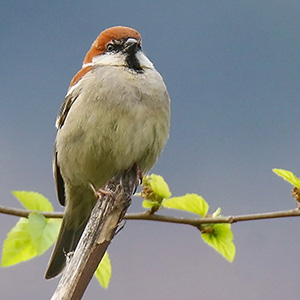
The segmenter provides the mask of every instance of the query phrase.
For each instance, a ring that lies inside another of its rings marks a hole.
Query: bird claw
[[[136,165],[136,176],[137,176],[136,180],[136,184],[137,186],[142,183],[142,181],[143,177],[142,172],[139,166],[140,165]]]
[[[126,220],[122,220],[118,225],[118,227],[115,233],[114,234],[115,237],[125,226],[126,222]]]
[[[63,250],[65,256],[68,263],[72,258],[73,256],[75,251],[66,252]]]
[[[108,196],[112,197],[114,196],[112,192],[104,189],[102,188],[97,189],[94,185],[93,183],[89,183],[89,184],[93,191],[96,198],[102,199],[103,196]]]
[[[142,182],[143,177],[142,172],[140,166],[136,163],[134,166],[136,174],[135,185],[134,183],[135,187],[133,191],[133,193],[134,195],[138,187]]]

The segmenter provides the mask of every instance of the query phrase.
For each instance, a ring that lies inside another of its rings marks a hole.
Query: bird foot
[[[136,177],[137,175],[136,182],[136,186],[137,186],[142,183],[142,181],[143,177],[142,172],[138,164],[136,164]]]
[[[112,192],[104,189],[102,188],[98,189],[93,185],[95,184],[91,183],[89,184],[93,191],[96,198],[102,199],[103,196],[109,196],[113,197],[114,196]]]

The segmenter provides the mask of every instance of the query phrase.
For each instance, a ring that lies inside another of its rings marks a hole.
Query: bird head
[[[144,54],[142,50],[142,39],[140,34],[132,28],[120,26],[116,26],[105,30],[99,35],[92,45],[85,58],[82,66],[108,65],[115,66],[121,66],[126,67],[138,73],[142,73],[144,68],[153,68],[152,64]]]
[[[140,34],[135,30],[131,28],[122,26],[117,26],[106,29],[102,32],[93,43],[90,49],[87,53],[83,62],[82,68],[74,77],[71,82],[70,87],[74,86],[83,76],[95,67],[100,66],[104,66],[123,67],[127,68],[130,72],[138,74],[143,73],[145,69],[154,69],[153,65],[143,52],[142,49],[142,39]]]

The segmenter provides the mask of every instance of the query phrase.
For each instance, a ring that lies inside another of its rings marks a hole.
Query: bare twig
[[[197,227],[204,224],[227,223],[231,223],[229,224],[245,221],[261,220],[278,218],[295,217],[300,217],[300,210],[297,208],[292,210],[272,212],[252,214],[232,216],[221,216],[214,218],[210,217],[202,218],[184,218],[153,214],[145,213],[127,214],[124,219],[131,220],[143,220],[164,222],[196,226]]]
[[[8,207],[0,206],[0,213],[10,215],[21,217],[28,218],[29,214],[35,211],[23,209],[13,208]],[[63,212],[38,212],[41,214],[45,217],[48,218],[62,218],[63,216]]]
[[[293,217],[300,217],[300,210],[298,208],[290,210],[273,212],[252,214],[231,216],[224,216],[216,218],[186,218],[167,216],[166,215],[152,214],[146,212],[140,213],[125,214],[124,219],[131,220],[136,220],[155,221],[171,223],[190,225],[198,227],[198,226],[203,224],[224,223],[235,223],[243,221],[247,221],[260,220],[280,218]],[[32,211],[23,209],[11,208],[0,206],[0,213],[22,217],[27,217]],[[43,215],[48,218],[62,218],[63,213],[59,212],[39,212]]]

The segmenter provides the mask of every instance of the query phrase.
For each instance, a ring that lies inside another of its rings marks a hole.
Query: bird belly
[[[63,126],[57,133],[57,158],[61,173],[65,181],[75,185],[87,185],[92,182],[97,188],[101,188],[111,177],[130,168],[137,162],[143,172],[148,171],[153,165],[163,148],[168,137],[169,123],[169,117],[168,106],[161,108],[160,101],[168,101],[166,93],[156,95],[152,93],[140,93],[136,86],[121,83],[107,90],[103,88],[97,93],[84,92],[80,95],[72,106]],[[122,95],[117,97],[114,95]]]

